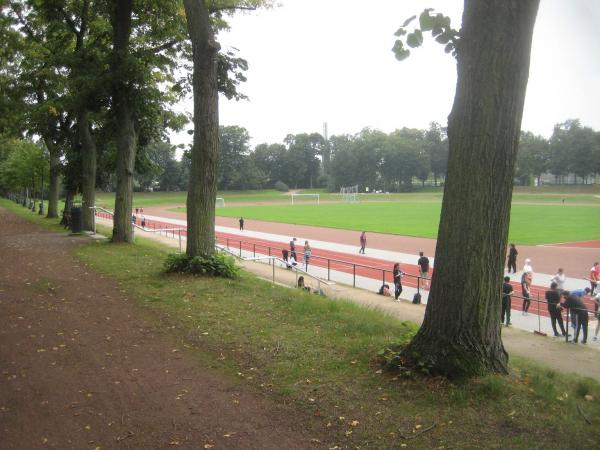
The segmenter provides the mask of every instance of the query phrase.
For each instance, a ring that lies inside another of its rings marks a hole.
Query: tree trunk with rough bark
[[[47,218],[58,218],[58,212],[59,191],[60,173],[60,152],[57,146],[50,140],[46,140],[46,147],[48,148],[50,156],[50,170],[49,179],[48,202]]]
[[[81,164],[82,168],[81,179],[83,230],[93,231],[94,217],[94,211],[90,208],[95,206],[96,172],[97,170],[97,155],[96,146],[90,130],[89,116],[89,112],[84,108],[78,112],[78,134],[81,147]]]
[[[194,130],[194,137],[191,155],[191,165],[187,201],[187,221],[188,231],[186,252],[188,256],[211,255],[215,250],[215,205],[217,189],[217,168],[219,156],[219,133],[217,67],[217,56],[219,49],[209,19],[209,12],[203,0],[184,0],[189,35],[192,43],[193,52]]]
[[[407,357],[425,363],[432,372],[452,377],[472,376],[489,371],[507,373],[508,356],[502,344],[500,329],[500,313],[503,266],[506,251],[515,163],[528,76],[532,36],[539,0],[466,0],[460,37],[457,47],[458,75],[454,104],[448,121],[449,159],[435,259],[435,267],[430,294],[422,327],[404,352]]]
[[[117,181],[112,241],[117,242],[133,242],[132,214],[133,183],[137,138],[132,100],[132,93],[129,87],[129,80],[120,78],[117,74],[126,73],[126,68],[132,25],[133,0],[113,0],[113,60],[112,71],[114,76],[112,98],[117,130],[116,135],[117,158],[116,163],[116,171]]]

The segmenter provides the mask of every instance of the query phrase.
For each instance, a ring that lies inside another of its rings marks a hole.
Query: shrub
[[[209,256],[199,256],[191,257],[185,254],[169,254],[165,263],[165,271],[168,273],[179,273],[202,274],[213,276],[218,276],[228,278],[234,278],[238,276],[239,272],[239,268],[232,257],[222,253],[215,253]]]
[[[289,189],[288,185],[281,181],[277,181],[276,183],[275,181],[274,188],[278,191],[285,192],[289,191]]]

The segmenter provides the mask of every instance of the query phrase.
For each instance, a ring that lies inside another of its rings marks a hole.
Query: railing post
[[[274,260],[271,259],[271,248],[269,245],[268,249],[269,263],[270,264],[272,263],[274,267]]]
[[[253,257],[256,257],[256,245],[257,244],[253,243]]]
[[[353,287],[356,287],[356,264],[353,264]]]
[[[229,245],[229,238],[226,238],[226,246],[229,251],[230,246]]]
[[[329,282],[330,280],[330,259],[327,259],[327,278]]]
[[[417,277],[417,293],[420,294],[420,282],[421,278],[420,273]]]
[[[568,343],[569,341],[569,330],[570,318],[569,316],[570,310],[571,309],[567,308],[566,317],[566,327],[565,342]]]
[[[385,269],[382,269],[382,285],[386,284],[385,283]]]
[[[537,306],[538,312],[537,310],[538,316],[538,331],[541,335],[541,327],[540,308],[540,301],[539,290],[537,293]]]
[[[239,255],[241,258],[242,254],[242,242],[240,239],[239,244]]]

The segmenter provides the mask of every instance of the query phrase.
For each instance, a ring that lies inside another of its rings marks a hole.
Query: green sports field
[[[326,193],[321,190],[302,190],[303,193],[321,193],[321,205],[315,205],[313,199],[291,206],[290,193],[284,193],[273,190],[219,192],[217,196],[225,198],[226,208],[217,208],[216,212],[218,216],[238,217],[242,216],[249,219],[357,230],[423,237],[436,238],[441,206],[442,192],[441,188],[431,188],[421,192],[398,194],[360,194],[360,202],[352,204],[340,203],[339,194]],[[543,244],[600,239],[600,188],[596,186],[563,187],[558,185],[550,190],[542,188],[514,189],[509,240],[518,244]],[[186,193],[181,192],[134,193],[134,207],[164,207],[185,213]],[[114,193],[97,193],[97,204],[112,210],[114,203]]]
[[[386,202],[368,203],[364,202],[352,204],[336,203],[316,205],[284,205],[227,207],[217,209],[217,216],[242,217],[249,219],[357,230],[433,238],[437,236],[441,206],[440,202]],[[600,208],[596,206],[578,206],[549,204],[545,205],[513,204],[509,237],[509,241],[521,244],[538,244],[599,239],[600,235],[598,225],[600,218]]]

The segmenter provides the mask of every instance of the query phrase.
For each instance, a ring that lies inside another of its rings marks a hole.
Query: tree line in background
[[[270,5],[270,0],[79,0],[8,0],[0,4],[0,40],[4,43],[0,56],[0,190],[14,197],[40,196],[45,189],[48,199],[48,217],[58,217],[59,180],[65,193],[65,211],[69,211],[75,195],[82,195],[83,229],[92,229],[95,194],[98,187],[109,187],[116,192],[112,239],[116,242],[132,242],[131,214],[134,183],[155,184],[154,175],[165,188],[188,189],[188,197],[195,198],[188,210],[188,254],[213,254],[214,248],[214,205],[216,189],[215,173],[218,161],[218,94],[237,99],[245,97],[236,90],[245,79],[246,62],[230,50],[222,50],[216,39],[217,32],[228,27],[226,17],[239,9],[250,10]],[[169,131],[179,131],[191,117],[194,121],[194,142],[188,152],[190,177],[187,185],[166,182],[180,167],[174,161],[174,152],[166,142]],[[172,106],[191,91],[194,99],[194,114],[189,116],[174,112]]]
[[[388,134],[367,128],[354,135],[335,135],[326,140],[319,133],[288,135],[282,143],[271,144],[263,143],[251,148],[249,131],[239,126],[221,126],[219,136],[220,149],[217,182],[218,190],[245,190],[271,188],[325,188],[335,193],[342,186],[358,185],[363,189],[397,192],[413,190],[416,186],[428,183],[439,185],[446,177],[448,154],[448,143],[445,129],[435,122],[426,130],[403,128]],[[542,184],[542,175],[551,173],[550,180],[557,185],[566,182],[568,174],[573,174],[570,183],[589,183],[600,171],[600,133],[581,125],[580,120],[569,120],[555,126],[553,134],[549,139],[524,131],[520,137],[515,183],[522,185]],[[184,191],[189,179],[190,154],[186,150],[178,161],[176,155],[176,147],[157,140],[146,149],[144,162],[136,166],[136,190]],[[105,190],[115,190],[109,179],[102,178],[98,185]]]

